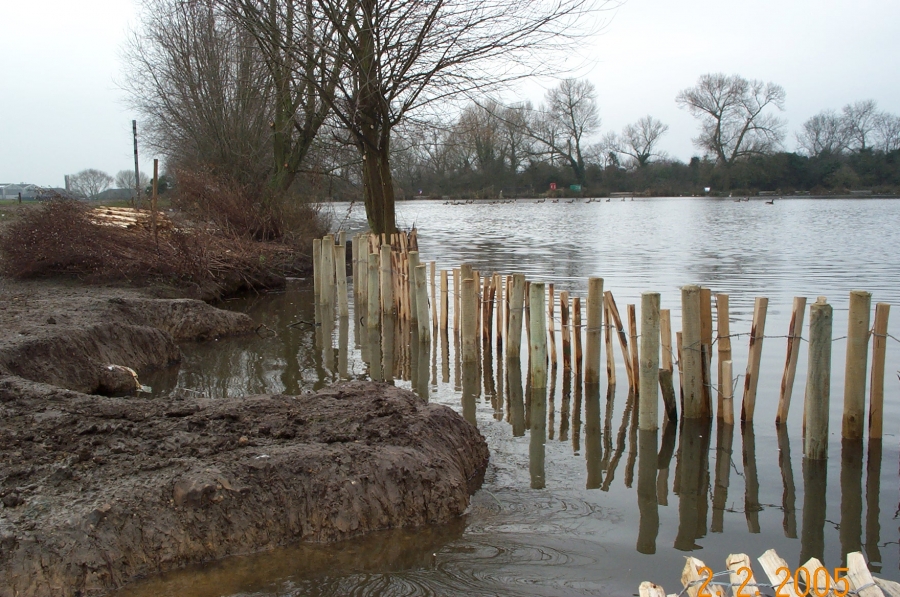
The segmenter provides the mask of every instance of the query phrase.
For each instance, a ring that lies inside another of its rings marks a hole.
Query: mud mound
[[[470,494],[479,486],[488,458],[487,446],[478,431],[447,407],[428,404],[414,394],[385,384],[350,382],[304,396],[259,396],[216,401],[203,400],[157,401],[89,396],[11,377],[0,378],[0,459],[13,464],[0,472],[0,596],[96,595],[136,578],[195,562],[266,549],[297,540],[331,541],[378,529],[445,522],[465,511]]]

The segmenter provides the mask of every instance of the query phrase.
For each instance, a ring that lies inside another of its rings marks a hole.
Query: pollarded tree
[[[649,115],[642,118],[635,123],[627,125],[623,128],[621,135],[615,139],[614,150],[632,158],[638,167],[643,168],[655,157],[664,157],[663,153],[656,151],[656,146],[661,137],[669,130],[667,125]]]
[[[343,75],[332,91],[317,81],[311,81],[353,138],[362,157],[366,209],[370,228],[377,233],[390,233],[396,229],[394,188],[390,162],[392,130],[409,114],[427,105],[475,93],[482,94],[529,73],[546,73],[555,66],[547,58],[568,45],[585,30],[588,14],[606,0],[523,0],[517,3],[506,0],[318,0],[313,10],[321,22],[319,31],[334,31],[333,35],[314,34],[314,44],[294,44],[291,51],[302,54],[296,63],[306,63],[305,54],[316,46],[333,48],[333,55],[342,61]]]
[[[695,145],[715,157],[717,164],[725,168],[725,185],[729,186],[729,172],[736,161],[755,155],[770,153],[780,146],[784,138],[784,122],[773,113],[772,109],[783,110],[786,93],[780,85],[745,79],[739,75],[703,74],[695,86],[681,91],[676,97],[676,103],[701,121],[700,135],[694,140]]]
[[[83,197],[91,199],[110,187],[114,180],[110,175],[102,171],[95,169],[85,169],[74,175],[69,175],[69,186],[70,190]]]
[[[800,148],[803,152],[812,157],[817,157],[824,154],[839,154],[847,149],[849,141],[847,134],[847,129],[840,115],[832,110],[826,110],[813,116],[803,123],[801,132],[797,134],[797,141]]]
[[[549,90],[545,97],[545,103],[533,119],[530,131],[531,136],[545,146],[551,157],[551,164],[557,155],[562,157],[572,169],[577,180],[581,185],[586,185],[584,149],[587,137],[599,130],[601,122],[597,102],[596,88],[589,80],[565,79],[556,87]]]

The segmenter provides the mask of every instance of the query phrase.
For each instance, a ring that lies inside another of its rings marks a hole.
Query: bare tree
[[[842,120],[850,149],[858,151],[864,151],[871,148],[871,142],[875,134],[876,125],[879,115],[876,102],[871,100],[863,100],[844,106],[842,110]]]
[[[115,188],[122,189],[134,189],[135,184],[134,171],[132,170],[121,170],[116,175],[114,181]],[[140,188],[145,189],[151,182],[148,175],[143,172],[140,172]]]
[[[832,110],[826,110],[813,116],[803,123],[801,132],[796,137],[800,149],[809,156],[815,157],[825,154],[839,154],[846,150],[848,145],[847,130],[841,116]]]
[[[343,61],[344,74],[332,91],[318,81],[310,81],[352,136],[362,157],[366,208],[370,227],[376,234],[396,230],[393,179],[390,165],[392,129],[411,113],[428,104],[490,90],[533,71],[544,72],[552,68],[547,61],[549,51],[568,45],[585,27],[585,14],[605,0],[525,0],[514,4],[504,0],[318,0],[313,9],[322,22],[321,30],[335,34],[316,33],[317,46],[327,47]],[[305,56],[295,61],[304,64],[311,47],[297,43],[290,49]]]
[[[716,162],[726,169],[726,187],[729,183],[728,173],[735,162],[748,156],[769,153],[781,145],[784,137],[784,122],[771,112],[772,108],[783,111],[786,93],[780,85],[745,79],[739,76],[718,73],[702,75],[695,86],[681,91],[676,97],[676,103],[701,121],[701,133],[694,141],[696,146],[715,156]]]
[[[659,140],[669,129],[667,125],[649,115],[640,119],[635,123],[627,125],[623,128],[621,135],[615,139],[613,150],[631,157],[636,165],[641,168],[647,165],[653,157],[664,157],[663,153],[658,152],[654,149]]]
[[[586,138],[598,130],[601,124],[595,87],[590,81],[568,78],[547,92],[544,105],[534,119],[530,128],[530,134],[547,148],[553,162],[554,154],[561,156],[572,169],[578,182],[582,185],[586,184],[584,151]]]
[[[69,183],[70,189],[75,193],[88,199],[92,199],[102,192],[110,187],[114,180],[109,174],[96,169],[85,169],[74,175],[69,175]]]
[[[900,117],[886,112],[882,112],[877,117],[875,123],[875,130],[878,143],[877,149],[886,152],[890,152],[900,149]]]

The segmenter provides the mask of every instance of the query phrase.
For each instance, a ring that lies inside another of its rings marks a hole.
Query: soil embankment
[[[89,394],[103,388],[103,374],[110,364],[142,369],[162,366],[179,358],[176,340],[210,338],[255,329],[247,316],[218,310],[198,301],[154,299],[130,290],[66,287],[43,283],[0,286],[0,459],[0,596],[100,595],[135,578],[201,561],[266,549],[297,540],[330,541],[377,529],[445,522],[463,512],[487,465],[488,451],[480,433],[447,407],[428,404],[412,393],[384,384],[353,382],[299,396],[252,396],[224,400],[194,399],[166,400]]]

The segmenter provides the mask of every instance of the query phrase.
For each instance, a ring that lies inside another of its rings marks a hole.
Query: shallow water
[[[188,569],[136,585],[120,595],[272,596],[277,595],[632,595],[641,580],[653,580],[674,592],[688,552],[720,571],[727,553],[746,552],[754,558],[772,546],[794,567],[814,554],[832,568],[841,564],[845,553],[861,549],[880,576],[900,581],[900,548],[897,435],[900,428],[900,344],[888,340],[883,444],[841,442],[840,429],[848,291],[870,290],[873,301],[897,304],[900,297],[900,200],[784,200],[768,206],[761,200],[675,198],[603,203],[536,203],[453,205],[422,201],[397,204],[400,224],[418,226],[421,258],[447,270],[467,261],[482,272],[521,273],[585,298],[588,276],[602,276],[624,315],[626,303],[640,303],[641,291],[661,291],[663,308],[671,308],[674,330],[680,329],[680,286],[693,282],[730,295],[731,333],[748,335],[755,296],[770,298],[754,426],[696,424],[649,434],[636,431],[621,354],[616,346],[618,389],[586,388],[563,369],[561,359],[544,402],[525,387],[528,361],[509,368],[494,348],[477,369],[461,368],[454,334],[425,345],[398,327],[385,356],[379,343],[372,343],[353,312],[345,323],[314,313],[310,281],[293,281],[285,292],[227,302],[265,325],[256,336],[183,347],[184,363],[145,379],[160,394],[184,392],[216,396],[268,392],[294,393],[345,378],[386,377],[457,410],[478,425],[491,447],[491,461],[485,483],[464,519],[447,527],[385,532],[331,546],[300,546]],[[803,460],[800,428],[807,344],[802,344],[789,423],[779,431],[773,424],[784,359],[792,296],[826,296],[835,308],[829,458],[824,464]],[[361,206],[334,205],[336,220],[352,233],[365,225]],[[736,376],[746,367],[748,336],[732,340]],[[896,312],[889,333],[900,338]],[[367,365],[386,359],[390,367]]]

